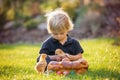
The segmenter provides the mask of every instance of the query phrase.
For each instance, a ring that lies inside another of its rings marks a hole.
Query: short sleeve
[[[76,54],[81,53],[85,52],[84,51],[81,46],[79,42],[79,41],[76,40],[75,43],[75,52]]]
[[[40,54],[44,53],[48,54],[49,50],[49,44],[45,43],[43,43],[41,48],[39,52]]]

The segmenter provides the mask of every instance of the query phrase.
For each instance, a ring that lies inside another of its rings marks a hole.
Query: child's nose
[[[62,35],[58,35],[59,39],[61,36]]]

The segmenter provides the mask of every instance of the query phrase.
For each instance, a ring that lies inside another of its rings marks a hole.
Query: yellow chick
[[[42,72],[43,74],[47,65],[46,59],[47,55],[45,54],[41,54],[39,61],[35,67],[35,70],[39,73],[41,74]]]

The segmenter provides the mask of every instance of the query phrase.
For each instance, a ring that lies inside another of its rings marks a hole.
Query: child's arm
[[[80,53],[76,54],[78,55],[69,55],[68,53],[67,57],[71,60],[74,61],[79,59],[82,58],[82,54]]]
[[[57,55],[49,55],[50,59],[54,61],[61,61],[62,57]]]

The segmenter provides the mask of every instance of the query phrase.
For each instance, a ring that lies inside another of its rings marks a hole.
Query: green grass
[[[83,55],[86,60],[88,60],[89,65],[89,69],[87,73],[81,75],[77,75],[72,73],[71,74],[67,76],[63,76],[57,75],[54,73],[52,73],[48,75],[41,75],[36,73],[34,69],[40,46],[40,44],[35,45],[31,44],[0,44],[0,80],[120,80],[120,46],[115,46],[111,44],[116,40],[112,39],[98,38],[96,39],[85,39],[80,41],[82,46],[84,50],[85,51]]]

